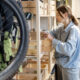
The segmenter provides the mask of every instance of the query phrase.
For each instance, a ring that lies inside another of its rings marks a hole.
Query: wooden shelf
[[[33,78],[31,79],[37,78],[34,80],[47,80],[49,78],[51,70],[55,63],[53,64],[52,65],[53,60],[52,62],[52,57],[53,55],[49,52],[51,51],[42,52],[41,46],[42,40],[41,41],[40,31],[41,33],[40,29],[41,31],[40,27],[41,21],[40,23],[40,18],[43,18],[41,17],[46,18],[47,16],[48,20],[48,23],[47,23],[49,27],[48,28],[49,31],[51,28],[51,18],[55,18],[54,19],[53,23],[55,27],[56,23],[56,0],[52,1],[53,0],[44,0],[43,4],[40,0],[36,0],[32,1],[22,1],[23,8],[24,12],[31,12],[34,16],[35,14],[36,20],[36,32],[34,32],[34,35],[32,32],[32,36],[36,35],[35,36],[34,38],[30,38],[32,39],[29,41],[34,42],[29,44],[29,48],[32,49],[32,47],[34,51],[34,49],[36,50],[35,53],[37,54],[33,55],[27,55],[25,58],[26,63],[31,64],[29,65],[25,65],[27,66],[31,68],[32,68],[36,69],[37,73],[35,74],[30,74],[26,73],[28,74],[24,73],[20,75],[23,75],[21,76],[27,78],[24,80],[32,80],[28,78],[31,78],[33,75]],[[32,26],[33,24],[33,20],[34,20],[32,17]],[[45,42],[45,41],[43,42],[44,44]],[[50,48],[45,48],[48,49]],[[42,72],[43,69],[43,74]]]
[[[54,14],[56,11],[56,4],[55,0],[54,1],[50,1],[50,4],[47,0],[45,3],[45,0],[43,2],[39,1],[39,5],[40,9],[39,13],[41,16],[42,17],[55,16],[55,14]],[[36,0],[32,1],[22,1],[23,10],[26,14],[26,12],[30,12],[35,15],[37,15],[36,11],[37,13],[36,9],[37,10]]]
[[[36,4],[36,0],[32,1],[22,1],[22,4],[23,8],[36,8],[37,7]],[[43,7],[43,3],[40,1],[39,0],[40,7]]]

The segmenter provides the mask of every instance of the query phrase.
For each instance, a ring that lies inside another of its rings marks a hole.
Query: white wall
[[[80,18],[80,0],[72,0],[72,9],[73,15],[77,17],[78,18]]]

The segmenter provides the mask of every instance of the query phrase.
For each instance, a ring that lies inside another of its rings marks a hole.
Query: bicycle
[[[18,31],[18,37],[17,35],[18,45],[17,50],[16,50],[14,58],[11,62],[4,70],[0,72],[0,80],[11,80],[11,79],[15,74],[19,67],[23,61],[25,56],[28,49],[28,40],[29,42],[28,37],[28,30],[29,32],[28,28],[28,24],[23,13],[17,4],[15,0],[1,0],[0,3],[1,1],[12,10],[14,14],[13,19],[14,17],[14,23],[16,19],[17,24],[18,23],[17,27]]]

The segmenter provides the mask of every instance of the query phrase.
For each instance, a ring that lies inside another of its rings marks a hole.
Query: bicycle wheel
[[[27,51],[28,47],[28,30],[29,32],[28,28],[28,24],[25,18],[23,13],[17,4],[15,0],[1,0],[0,3],[1,1],[12,10],[14,14],[13,19],[14,19],[13,22],[17,21],[15,22],[18,23],[17,28],[17,30],[18,34],[16,39],[17,39],[18,43],[17,47],[18,46],[15,52],[14,53],[15,55],[12,61],[4,70],[0,72],[0,80],[12,80],[10,79],[14,76],[20,65],[23,61]]]

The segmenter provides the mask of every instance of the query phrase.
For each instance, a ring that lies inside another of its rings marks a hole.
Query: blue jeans
[[[61,80],[80,80],[80,75],[79,77],[80,73],[80,69],[78,68],[63,68],[59,66],[61,70],[62,74],[62,78],[64,78]]]

